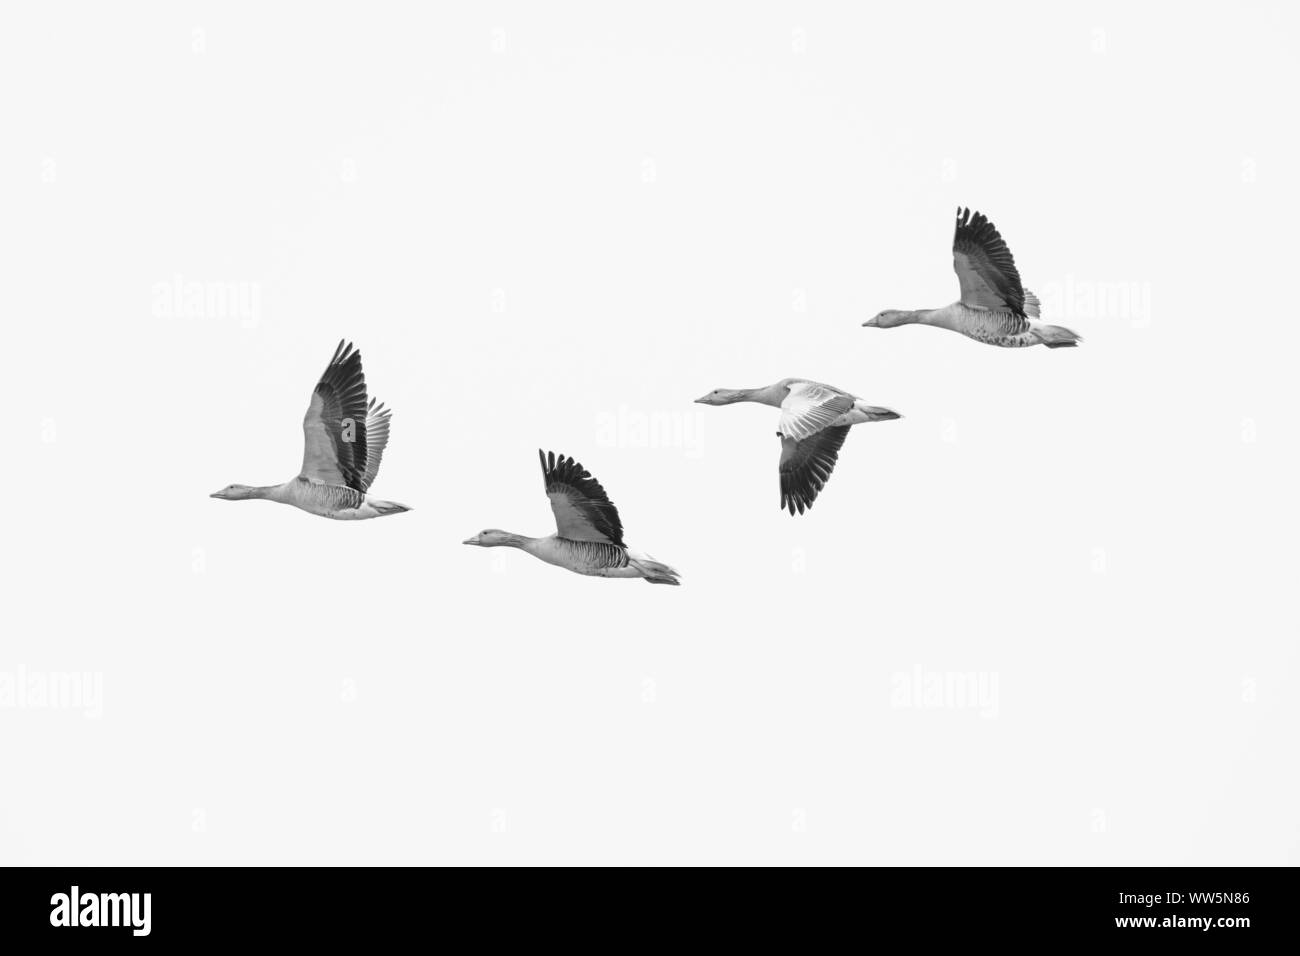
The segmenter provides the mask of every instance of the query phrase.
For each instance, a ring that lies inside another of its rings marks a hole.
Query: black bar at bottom
[[[541,877],[535,873],[452,873],[438,869],[120,868],[13,868],[0,871],[0,932],[7,943],[202,943],[261,941],[320,942],[335,948],[350,941],[371,946],[409,941],[413,933],[434,942],[466,938],[497,946],[513,936],[537,945],[577,940],[613,948],[648,943],[705,942],[704,933],[733,944],[748,937],[771,945],[781,933],[805,945],[844,936],[869,944],[899,933],[918,942],[1131,941],[1137,945],[1208,940],[1227,946],[1294,939],[1297,914],[1293,868],[836,869],[817,873],[616,872],[591,882],[581,870]]]

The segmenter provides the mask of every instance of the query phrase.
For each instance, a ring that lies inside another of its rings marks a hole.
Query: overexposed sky
[[[0,861],[32,864],[431,863],[1298,864],[1297,615],[1297,321],[1292,312],[1300,135],[1292,121],[1300,14],[1293,5],[902,4],[437,5],[163,4],[6,7],[0,15],[0,300],[8,346],[7,621],[0,643]],[[375,494],[414,506],[411,514],[344,525],[270,503],[209,500],[224,484],[286,481],[301,463],[301,419],[315,381],[343,336],[361,348],[370,392],[396,410]],[[881,308],[939,307],[958,296],[949,248],[958,204],[989,214],[1050,321],[1083,334],[1079,350],[999,350],[932,328],[860,329]],[[554,530],[535,449],[574,454],[610,491],[632,544],[682,571],[681,589],[571,576],[516,552],[465,549],[459,541],[487,526],[538,535]],[[838,385],[906,417],[853,429],[828,488],[802,519],[779,512],[774,410],[692,405],[709,388],[758,386],[796,374]]]

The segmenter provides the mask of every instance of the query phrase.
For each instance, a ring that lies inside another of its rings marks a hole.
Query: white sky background
[[[969,5],[654,4],[611,10],[497,3],[483,6],[144,4],[130,18],[93,4],[0,13],[0,248],[10,427],[0,675],[99,674],[103,709],[0,706],[0,860],[39,864],[679,862],[961,864],[1297,864],[1296,398],[1297,20],[1295,6]],[[376,493],[414,506],[409,515],[343,525],[270,503],[209,500],[225,483],[278,483],[296,474],[309,393],[341,336],[362,349],[370,391],[396,410]],[[881,308],[936,307],[957,298],[949,248],[958,203],[990,215],[1052,320],[1086,337],[1079,350],[999,350],[928,328],[860,329]],[[536,448],[572,453],[604,483],[633,544],[682,570],[683,588],[580,578],[513,552],[466,549],[459,541],[484,527],[550,533]],[[853,429],[827,491],[801,520],[778,511],[776,412],[691,405],[707,389],[761,385],[792,374],[834,383],[907,417]],[[257,316],[168,316],[157,287],[176,279],[257,293]],[[976,675],[989,697],[911,701],[899,694],[921,679]],[[636,430],[651,415],[675,425],[664,442]]]

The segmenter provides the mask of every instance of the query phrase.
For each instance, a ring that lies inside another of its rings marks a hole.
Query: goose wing
[[[330,363],[317,384],[303,422],[305,445],[301,476],[328,484],[346,486],[363,492],[365,488],[368,452],[366,388],[360,353],[341,341]]]
[[[846,425],[827,428],[803,440],[782,436],[782,447],[779,465],[781,504],[792,515],[809,509],[829,478],[850,427]]]
[[[371,398],[367,410],[365,427],[366,447],[365,469],[360,490],[367,491],[376,477],[389,436],[390,421],[392,412],[382,404],[376,405],[376,400]]]
[[[780,405],[782,413],[779,425],[779,431],[783,437],[799,441],[809,437],[826,428],[854,407],[855,400],[853,396],[832,387],[810,382],[796,381],[789,384],[787,395]]]
[[[954,269],[959,279],[962,303],[968,307],[996,311],[1009,311],[1021,318],[1025,318],[1025,294],[1011,252],[993,224],[981,213],[958,208],[953,246]]]
[[[598,481],[579,463],[572,458],[543,452],[538,449],[545,480],[545,488],[555,517],[558,537],[576,541],[605,542],[624,548],[621,523],[617,510]]]

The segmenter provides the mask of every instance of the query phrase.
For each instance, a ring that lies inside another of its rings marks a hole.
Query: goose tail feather
[[[1081,336],[1067,328],[1053,325],[1040,325],[1033,329],[1034,333],[1045,346],[1051,349],[1077,346],[1082,340]]]
[[[647,582],[654,584],[680,585],[679,572],[667,565],[653,560],[647,557],[629,557],[629,564],[638,571]]]

